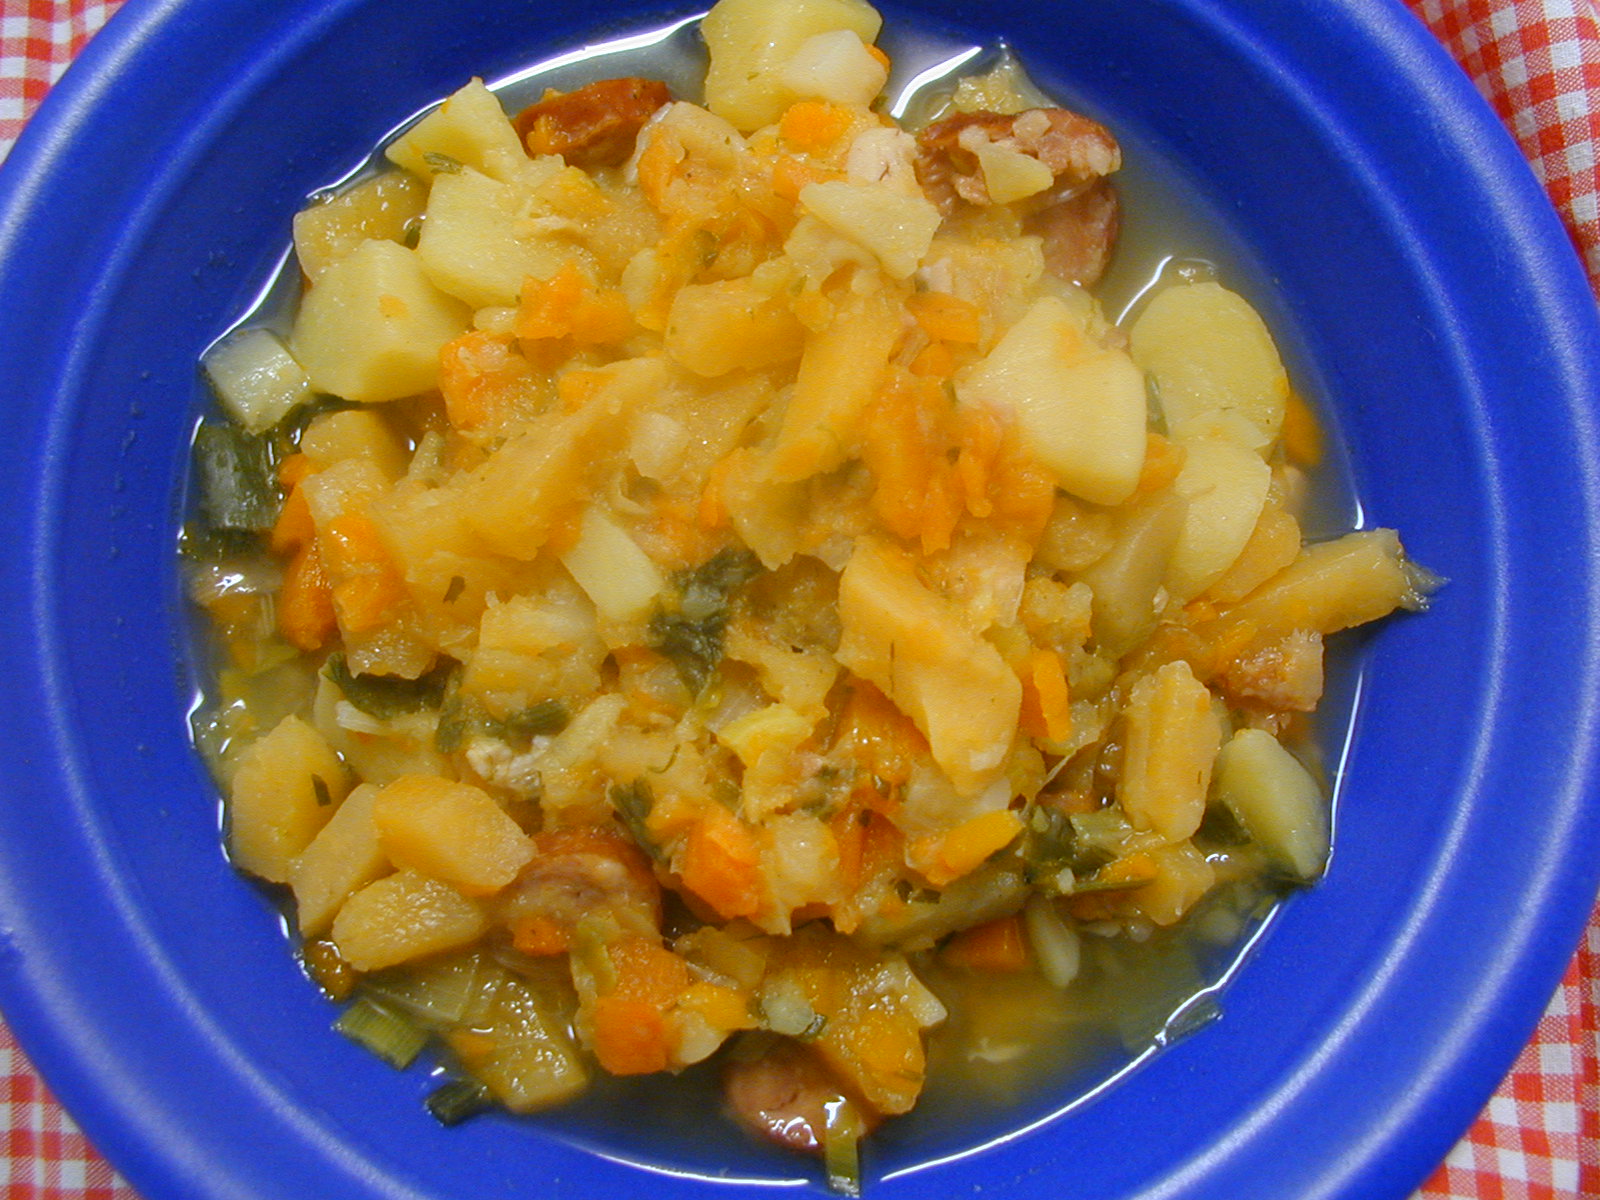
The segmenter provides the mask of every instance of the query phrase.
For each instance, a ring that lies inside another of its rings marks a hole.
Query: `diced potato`
[[[507,974],[495,987],[491,998],[473,1018],[472,1028],[454,1032],[445,1039],[473,1077],[487,1086],[499,1102],[512,1112],[529,1113],[566,1102],[581,1093],[588,1084],[587,1070],[565,1030],[567,1022],[558,1005],[540,993],[536,983]]]
[[[1208,587],[1206,593],[1211,599],[1223,603],[1235,603],[1292,563],[1298,555],[1301,547],[1301,530],[1298,521],[1269,497],[1241,554],[1223,576]]]
[[[391,241],[369,240],[329,267],[304,297],[290,337],[290,350],[305,369],[314,388],[357,402],[389,401],[427,391],[437,385],[440,352],[445,343],[465,332],[472,318],[469,308],[438,290],[428,279],[415,253]]]
[[[230,853],[237,867],[273,882],[286,882],[293,858],[302,852],[332,815],[334,805],[345,796],[349,786],[342,763],[315,729],[291,714],[241,754],[233,777],[228,808]]]
[[[304,851],[291,861],[287,880],[295,896],[297,924],[302,937],[315,938],[326,932],[343,903],[359,889],[390,872],[391,864],[379,845],[373,818],[373,803],[380,789],[370,784],[362,784],[351,791]]]
[[[483,935],[489,924],[481,905],[445,883],[405,869],[368,884],[347,900],[333,921],[331,937],[342,958],[358,971],[368,972],[465,946]]]
[[[1146,853],[1155,868],[1155,878],[1132,893],[1133,904],[1154,924],[1165,927],[1175,924],[1213,887],[1217,877],[1216,869],[1190,842],[1183,842],[1179,844],[1156,847]]]
[[[526,278],[549,279],[575,254],[574,244],[526,229],[527,222],[518,220],[529,203],[526,191],[469,168],[437,176],[431,190],[417,254],[428,279],[439,289],[475,308],[516,305]]]
[[[1163,588],[1172,553],[1183,531],[1188,503],[1170,490],[1126,514],[1112,548],[1080,573],[1079,578],[1092,589],[1093,633],[1101,648],[1117,658],[1148,636],[1158,619],[1157,598]]]
[[[1088,338],[1077,313],[1064,300],[1049,296],[1039,299],[1018,323],[1009,329],[985,359],[955,377],[956,394],[963,404],[984,405],[1014,413],[1039,459],[1053,470],[1065,491],[1096,504],[1116,505],[1131,497],[1138,482],[1146,451],[1146,402],[1143,375],[1122,350],[1101,347]]]
[[[1187,663],[1180,660],[1165,665],[1134,683],[1125,712],[1124,754],[1116,789],[1118,802],[1136,828],[1151,830],[1168,843],[1182,842],[1193,834],[1201,822],[1214,763],[1223,734],[1208,688],[1196,679]]]
[[[1322,875],[1329,852],[1328,807],[1321,787],[1301,763],[1268,732],[1257,729],[1242,729],[1223,747],[1217,759],[1212,788],[1214,798],[1227,806],[1276,867],[1305,882]]]
[[[790,482],[832,469],[844,462],[848,449],[856,440],[856,429],[861,413],[874,395],[901,333],[903,317],[893,297],[883,290],[848,296],[827,328],[808,336],[793,391],[788,402],[771,459],[772,478],[779,482]]]
[[[603,615],[614,621],[635,621],[647,616],[655,599],[665,588],[666,582],[660,570],[626,531],[599,506],[591,505],[584,510],[576,542],[561,555],[561,561]]]
[[[967,629],[957,608],[929,590],[917,579],[910,559],[890,547],[870,541],[860,541],[840,579],[839,611],[843,632],[837,657],[844,666],[882,689],[928,738],[932,757],[964,795],[974,795],[998,777],[1015,731],[1021,702],[1021,684],[994,646]]]
[[[533,843],[510,816],[483,789],[434,776],[405,776],[384,786],[373,803],[372,818],[382,850],[398,866],[448,884],[467,896],[491,895],[509,884],[534,855]]]
[[[1271,470],[1259,455],[1231,442],[1207,438],[1187,443],[1184,463],[1172,488],[1187,501],[1184,526],[1169,563],[1165,583],[1174,600],[1182,604],[1204,591],[1230,568],[1238,559],[1257,525],[1271,482]]]
[[[878,259],[886,273],[897,280],[910,277],[923,261],[942,220],[936,207],[921,194],[902,193],[877,185],[836,180],[809,184],[800,191],[800,206],[836,233],[867,250]]]
[[[403,134],[385,151],[389,161],[427,180],[454,164],[492,173],[503,164],[527,157],[515,130],[498,101],[479,79],[471,80]]]
[[[405,471],[409,460],[409,452],[380,414],[369,409],[324,412],[307,423],[298,446],[320,472],[342,461],[360,457],[369,459],[388,480],[398,479]]]
[[[699,376],[716,377],[737,369],[761,369],[792,360],[800,354],[805,331],[784,300],[761,291],[746,278],[683,286],[673,297],[664,338],[668,355]]]
[[[835,104],[867,107],[882,89],[888,78],[887,66],[868,49],[861,36],[851,29],[839,29],[814,35],[802,42],[780,70],[779,77],[781,85],[796,99],[821,99]]]
[[[711,56],[704,86],[707,107],[745,133],[773,123],[796,97],[783,80],[784,69],[798,51],[813,36],[848,29],[864,43],[872,43],[881,28],[882,18],[865,0],[794,0],[779,5],[765,0],[718,0],[700,26]]]
[[[1185,424],[1219,410],[1236,412],[1251,421],[1269,438],[1276,437],[1282,424],[1289,386],[1278,351],[1263,321],[1246,300],[1216,282],[1171,285],[1156,294],[1131,327],[1130,336],[1132,358],[1155,378],[1169,430],[1181,437]]]
[[[271,428],[313,395],[308,375],[275,334],[263,328],[252,328],[229,335],[208,350],[201,364],[220,402],[232,417],[249,432],[260,433]]]
[[[533,559],[545,542],[555,521],[573,506],[582,477],[608,439],[626,437],[627,417],[665,384],[666,368],[659,359],[632,359],[596,371],[597,391],[577,410],[554,417],[509,439],[457,487],[470,527],[492,548],[517,559]]]
[[[292,225],[296,257],[305,276],[314,283],[328,267],[367,239],[384,239],[403,243],[409,229],[424,210],[428,188],[416,175],[397,171],[387,171],[298,212]]]

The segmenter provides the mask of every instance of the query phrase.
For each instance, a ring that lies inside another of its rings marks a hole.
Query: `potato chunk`
[[[478,787],[433,776],[409,775],[388,783],[374,800],[372,818],[380,845],[393,863],[446,883],[469,896],[491,895],[506,886],[533,857],[533,842],[492,797]]]
[[[331,936],[342,958],[358,971],[368,972],[464,946],[481,937],[489,923],[479,904],[447,884],[406,869],[367,885],[348,899],[333,922]]]
[[[333,807],[349,789],[341,762],[319,733],[299,718],[291,715],[242,753],[232,783],[229,806],[229,847],[236,866],[271,882],[286,882],[293,858],[303,851],[333,813]]]
[[[494,174],[506,171],[509,166],[527,160],[521,141],[499,102],[480,80],[474,78],[405,132],[385,152],[390,161],[426,179],[432,177],[437,167],[455,164]]]
[[[391,864],[378,843],[377,831],[372,819],[373,803],[380,789],[370,784],[361,784],[349,794],[303,852],[290,862],[288,881],[295,897],[298,928],[303,937],[314,938],[326,932],[342,904],[356,891],[391,871]]]
[[[388,171],[297,213],[292,224],[296,256],[305,275],[314,283],[329,266],[368,239],[381,239],[403,242],[408,228],[424,211],[428,190],[426,184],[414,175],[397,171]]]
[[[1213,281],[1169,286],[1156,294],[1130,330],[1132,358],[1155,378],[1169,428],[1181,438],[1184,426],[1215,413],[1234,413],[1249,420],[1268,439],[1275,437],[1282,426],[1289,385],[1278,351],[1263,321],[1246,300]]]
[[[1239,730],[1217,756],[1213,795],[1230,809],[1275,866],[1299,880],[1310,881],[1322,874],[1329,852],[1328,806],[1321,787],[1303,765],[1268,732],[1252,729]]]
[[[1196,679],[1187,663],[1176,660],[1134,684],[1125,713],[1126,729],[1123,762],[1117,785],[1117,799],[1135,827],[1152,830],[1170,844],[1190,837],[1201,823],[1214,762],[1222,739],[1222,727],[1213,709],[1210,691]]]
[[[783,78],[785,69],[807,41],[817,35],[847,29],[870,45],[882,26],[882,18],[865,0],[793,0],[779,5],[768,0],[718,0],[700,26],[711,56],[704,87],[707,108],[746,133],[774,122],[797,96]]]
[[[525,191],[468,167],[435,177],[416,254],[427,276],[437,288],[475,308],[516,305],[526,278],[549,279],[575,254],[572,244],[526,231],[523,209],[529,200]]]
[[[1096,504],[1117,505],[1128,499],[1138,482],[1146,450],[1146,403],[1143,375],[1124,352],[1091,342],[1071,305],[1049,295],[1035,302],[1022,319],[1009,329],[985,359],[955,378],[957,395],[963,404],[984,405],[1013,413],[1036,454],[1054,472],[1065,491]]]
[[[306,370],[315,389],[358,402],[387,401],[421,393],[437,385],[441,347],[467,330],[472,313],[459,301],[442,293],[429,281],[415,252],[390,241],[369,240],[329,267],[306,294],[290,336],[290,350]]]
[[[1260,456],[1231,442],[1206,437],[1187,444],[1184,462],[1173,488],[1187,502],[1185,522],[1167,570],[1166,586],[1177,603],[1185,603],[1217,581],[1236,562],[1256,528],[1271,482],[1271,470]]]
[[[997,776],[1016,729],[1021,700],[1021,683],[992,644],[967,629],[956,606],[932,592],[918,580],[908,557],[886,545],[865,541],[858,544],[840,579],[839,610],[843,632],[837,657],[843,665],[882,689],[928,738],[932,756],[963,795],[974,795]]]

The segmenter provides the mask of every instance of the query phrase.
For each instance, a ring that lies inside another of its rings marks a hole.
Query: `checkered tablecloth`
[[[1467,72],[1515,136],[1561,214],[1600,294],[1600,13],[1595,0],[1405,0]],[[1531,1041],[1475,1124],[1423,1187],[1414,1200],[1600,1200],[1600,916],[1599,909]],[[0,1023],[0,1194],[8,1200],[138,1200],[137,1196],[77,1130]],[[0,157],[72,58],[118,7],[120,0],[0,0]]]

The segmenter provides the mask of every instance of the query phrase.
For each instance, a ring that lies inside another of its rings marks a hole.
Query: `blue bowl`
[[[1515,148],[1454,66],[1399,4],[1367,0],[987,0],[884,4],[889,21],[980,44],[1007,38],[1043,80],[1110,121],[1213,214],[1303,383],[1329,403],[1365,521],[1400,527],[1414,556],[1451,580],[1427,616],[1392,622],[1345,650],[1359,692],[1345,755],[1334,867],[1323,884],[1287,904],[1225,991],[1223,1018],[1073,1107],[1065,1091],[1018,1109],[1005,1124],[885,1139],[870,1158],[873,1200],[954,1196],[1374,1200],[1408,1195],[1467,1126],[1528,1036],[1576,941],[1600,874],[1600,808],[1590,802],[1596,771],[1597,374],[1596,308],[1566,237]],[[420,1110],[426,1077],[395,1074],[329,1031],[330,1011],[290,961],[276,912],[221,856],[215,794],[185,736],[195,677],[175,555],[190,435],[202,405],[195,360],[272,272],[301,199],[352,166],[396,123],[474,74],[495,78],[565,48],[684,17],[674,5],[634,4],[624,19],[575,0],[132,0],[71,70],[0,172],[1,509],[9,514],[0,608],[13,632],[0,651],[7,745],[0,772],[0,1002],[26,1049],[88,1133],[147,1198],[414,1197],[684,1198],[815,1190],[802,1169],[740,1142],[706,1114],[648,1093],[545,1119],[487,1118],[447,1132]]]

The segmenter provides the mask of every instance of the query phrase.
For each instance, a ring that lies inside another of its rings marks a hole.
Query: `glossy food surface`
[[[1464,1127],[1523,1040],[1569,952],[1594,886],[1595,818],[1581,806],[1594,772],[1594,620],[1593,305],[1553,216],[1494,120],[1401,10],[1349,3],[1292,13],[1266,1],[1217,5],[991,4],[977,21],[937,3],[885,15],[1011,41],[1045,84],[1160,150],[1222,215],[1260,282],[1291,364],[1329,398],[1370,523],[1404,527],[1412,553],[1451,580],[1427,621],[1400,624],[1360,647],[1365,679],[1327,882],[1289,907],[1225,996],[1225,1019],[1066,1116],[970,1155],[993,1128],[883,1145],[868,1167],[876,1196],[1037,1195],[1041,1178],[1103,1196],[1403,1196]],[[21,1038],[88,1131],[147,1196],[521,1195],[584,1196],[731,1194],[695,1176],[778,1182],[784,1167],[736,1143],[682,1136],[694,1115],[654,1110],[651,1122],[589,1116],[438,1131],[376,1063],[327,1032],[328,1014],[288,963],[274,919],[217,853],[214,801],[183,733],[190,681],[173,678],[189,640],[171,551],[198,394],[192,363],[269,268],[292,210],[401,120],[475,70],[490,76],[619,29],[575,5],[284,5],[265,15],[239,3],[132,5],[92,48],[7,163],[0,223],[0,290],[10,314],[0,347],[13,398],[1,419],[14,457],[0,490],[17,530],[0,597],[19,634],[4,654],[10,734],[0,835],[3,1000]],[[627,28],[654,27],[678,14],[649,8]],[[1049,1115],[1048,1102],[1015,1118],[1019,1128]]]

